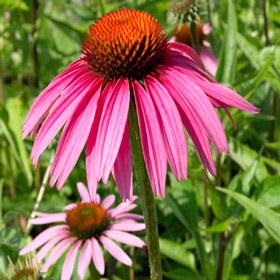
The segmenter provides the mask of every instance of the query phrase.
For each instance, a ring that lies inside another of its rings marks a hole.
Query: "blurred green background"
[[[254,116],[236,111],[232,112],[238,127],[236,130],[223,112],[221,114],[231,148],[230,153],[217,160],[218,175],[215,179],[205,174],[189,140],[189,180],[179,183],[169,174],[166,200],[157,200],[159,227],[164,279],[186,280],[191,279],[229,279],[242,280],[265,279],[280,279],[280,138],[280,49],[279,45],[280,31],[280,6],[278,0],[217,0],[211,1],[201,0],[197,3],[199,10],[199,16],[202,22],[212,22],[213,30],[208,39],[220,61],[217,79],[234,89],[261,109],[261,114]],[[22,142],[21,129],[24,118],[34,99],[53,77],[79,56],[84,35],[92,23],[103,14],[121,7],[137,8],[148,11],[160,21],[168,36],[172,37],[177,17],[169,11],[173,1],[161,0],[108,1],[102,0],[0,0],[0,195],[0,272],[7,272],[8,255],[13,262],[17,261],[19,248],[43,229],[39,226],[27,229],[27,220],[31,213],[48,164],[55,149],[56,142],[44,153],[35,172],[29,158],[32,138]],[[65,186],[59,193],[54,189],[47,187],[39,209],[52,212],[59,211],[68,203],[77,199],[76,181],[85,181],[84,159],[80,159]],[[107,267],[104,279],[148,279],[149,273],[146,251],[127,249],[134,262],[133,268],[128,268],[116,262],[106,255]],[[112,192],[117,193],[112,179],[106,187],[100,186],[101,196]],[[58,262],[48,274],[51,279],[58,279],[62,263]]]

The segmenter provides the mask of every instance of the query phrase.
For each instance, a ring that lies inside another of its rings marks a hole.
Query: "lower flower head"
[[[66,220],[66,224],[68,225],[70,230],[74,236],[76,236],[81,239],[86,239],[95,236],[97,236],[103,232],[107,227],[109,223],[109,219],[107,216],[106,210],[99,204],[91,202],[92,203],[79,203],[73,208],[67,212]]]
[[[39,280],[40,278],[40,273],[38,265],[35,259],[30,255],[27,255],[29,256],[19,258],[17,261],[17,264],[14,264],[9,258],[9,267],[6,272],[5,270],[5,275],[0,274],[0,279],[5,280]]]
[[[62,270],[61,277],[62,280],[70,280],[74,270],[75,259],[80,250],[80,255],[78,265],[78,274],[80,279],[84,279],[89,265],[92,260],[97,270],[100,274],[104,274],[105,266],[104,259],[101,246],[120,262],[130,266],[133,263],[129,257],[114,241],[137,247],[144,247],[144,241],[128,232],[140,231],[144,229],[145,225],[137,221],[144,218],[140,215],[128,213],[137,206],[133,202],[136,198],[134,197],[132,201],[123,202],[114,208],[110,208],[115,200],[115,195],[108,195],[102,202],[97,194],[91,200],[88,190],[82,183],[78,183],[78,190],[81,197],[81,202],[76,204],[71,204],[65,207],[65,211],[61,213],[47,213],[37,212],[37,217],[30,221],[34,224],[46,224],[57,223],[42,232],[30,243],[20,251],[21,256],[35,249],[40,248],[36,256],[38,262],[43,263],[42,272],[47,272],[50,267],[57,261],[66,250],[68,250]]]

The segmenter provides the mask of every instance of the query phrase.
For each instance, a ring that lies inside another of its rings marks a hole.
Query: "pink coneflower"
[[[153,191],[156,196],[164,197],[167,162],[178,180],[187,178],[187,147],[184,126],[193,141],[202,163],[212,174],[216,172],[211,153],[210,141],[220,153],[228,151],[228,145],[224,130],[214,108],[228,108],[233,107],[255,114],[258,110],[236,93],[224,86],[219,84],[203,70],[199,57],[191,47],[177,42],[168,42],[160,25],[150,14],[139,10],[123,9],[105,15],[93,24],[84,42],[81,57],[72,63],[47,86],[35,101],[25,121],[23,132],[23,136],[37,134],[31,156],[35,166],[42,153],[64,125],[57,148],[51,172],[51,185],[57,184],[58,190],[62,187],[75,165],[81,153],[86,145],[86,169],[90,195],[94,195],[98,180],[107,183],[111,171],[123,198],[132,198],[132,164],[130,146],[128,116],[129,106],[136,106],[144,159]]]
[[[44,224],[57,223],[39,234],[35,239],[20,251],[21,255],[25,254],[40,247],[36,257],[39,263],[43,261],[42,272],[47,272],[50,267],[63,255],[66,250],[69,250],[66,256],[62,270],[61,277],[62,280],[70,279],[73,272],[76,259],[79,251],[78,272],[80,279],[84,279],[91,260],[99,273],[104,275],[105,265],[101,245],[107,251],[116,259],[126,265],[130,266],[132,262],[128,255],[112,240],[137,247],[143,247],[144,243],[141,239],[127,232],[138,231],[145,229],[145,225],[136,221],[142,219],[141,215],[128,213],[137,206],[134,204],[135,196],[131,201],[123,202],[114,208],[110,208],[115,200],[115,195],[108,195],[101,203],[99,195],[94,195],[92,200],[87,189],[82,183],[78,183],[78,189],[82,202],[75,204],[71,204],[65,207],[65,211],[60,213],[47,213],[37,212],[37,217],[31,220],[31,224]]]
[[[214,53],[213,52],[210,43],[204,38],[211,32],[212,28],[211,26],[208,22],[204,24],[197,24],[196,27],[198,38],[200,48],[199,51],[199,56],[205,68],[211,75],[215,76],[218,66],[218,60]],[[170,40],[180,42],[186,44],[190,46],[192,45],[191,40],[191,33],[189,28],[186,23],[182,23],[184,24],[176,25],[174,32],[174,37]]]

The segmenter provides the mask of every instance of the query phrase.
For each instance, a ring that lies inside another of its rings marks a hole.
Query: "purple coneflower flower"
[[[187,178],[187,146],[184,127],[192,139],[202,163],[212,174],[216,173],[211,153],[210,141],[220,153],[229,151],[224,129],[214,108],[226,108],[234,107],[254,114],[259,110],[233,91],[218,83],[204,71],[197,53],[190,47],[182,43],[168,42],[164,32],[156,20],[146,12],[128,9],[122,9],[107,14],[93,24],[83,44],[82,55],[55,78],[51,82],[36,99],[24,123],[23,137],[36,134],[31,157],[36,166],[40,156],[64,125],[57,148],[51,172],[51,185],[57,184],[58,190],[62,187],[75,165],[82,151],[86,146],[86,169],[90,195],[94,197],[98,180],[107,183],[111,171],[123,198],[132,198],[132,164],[130,147],[128,117],[129,106],[136,106],[143,152],[148,174],[154,194],[164,198],[167,161],[176,179]]]
[[[115,200],[115,195],[108,195],[101,203],[99,195],[94,195],[92,200],[87,189],[82,183],[78,183],[77,187],[82,200],[79,204],[71,204],[65,207],[65,211],[61,213],[47,213],[37,212],[37,217],[31,220],[31,223],[39,225],[46,224],[57,223],[42,232],[30,243],[19,252],[23,255],[35,249],[40,248],[36,255],[38,263],[44,262],[41,272],[47,272],[50,267],[60,258],[67,249],[69,250],[67,254],[62,268],[61,279],[64,280],[70,279],[74,269],[75,261],[80,250],[80,254],[78,264],[78,274],[80,279],[84,279],[86,273],[91,261],[92,261],[99,273],[104,275],[105,265],[101,246],[113,256],[117,260],[129,266],[133,263],[130,258],[113,240],[135,247],[143,247],[144,243],[141,239],[127,232],[140,231],[145,229],[145,225],[136,221],[144,218],[140,215],[128,213],[137,206],[134,203],[135,197],[130,201],[123,202],[114,208],[110,208]]]

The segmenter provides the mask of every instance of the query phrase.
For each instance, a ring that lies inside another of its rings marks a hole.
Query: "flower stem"
[[[200,49],[198,37],[196,26],[196,24],[194,20],[190,23],[191,36],[191,40],[192,46],[198,53]]]
[[[43,198],[48,180],[49,180],[51,170],[51,166],[53,161],[54,156],[52,155],[51,154],[51,158],[44,175],[41,186],[40,186],[38,194],[31,214],[27,222],[27,226],[25,232],[27,235],[30,231],[31,227],[31,222],[30,224],[31,219],[35,218],[36,214],[36,212],[38,209]]]
[[[147,243],[149,259],[150,270],[151,278],[153,280],[162,280],[161,261],[159,246],[158,228],[156,211],[154,199],[147,172],[144,160],[143,155],[141,144],[139,128],[137,120],[137,116],[135,108],[133,104],[131,104],[129,112],[130,136],[131,145],[132,149],[133,167],[136,184],[142,206],[146,228]]]

